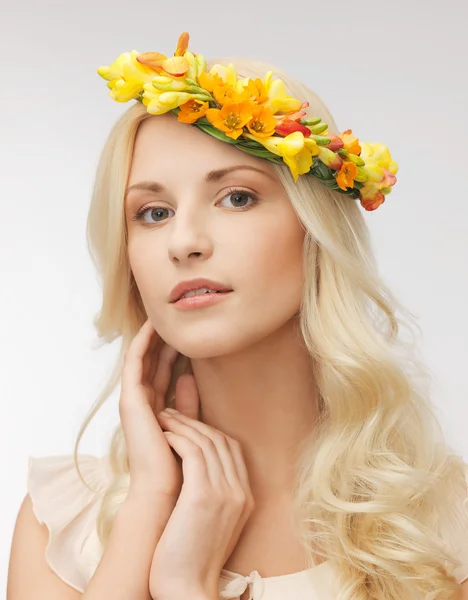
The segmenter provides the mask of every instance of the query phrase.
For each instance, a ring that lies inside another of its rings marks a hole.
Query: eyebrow
[[[205,182],[216,182],[233,172],[239,170],[249,170],[258,172],[270,178],[276,182],[276,180],[274,176],[266,171],[250,165],[236,165],[226,168],[209,171],[205,176]],[[127,188],[124,198],[126,199],[129,193],[133,190],[143,190],[155,193],[162,192],[167,188],[161,184],[154,181],[141,181]]]

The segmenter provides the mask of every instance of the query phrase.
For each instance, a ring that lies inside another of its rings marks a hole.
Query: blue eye
[[[222,198],[221,202],[228,198],[231,205],[231,207],[238,208],[241,210],[248,210],[256,204],[258,203],[258,198],[250,192],[240,189],[234,188],[228,190],[226,195]],[[153,224],[164,221],[164,212],[173,210],[166,207],[147,205],[142,207],[133,215],[132,220],[141,220],[146,223]],[[150,214],[152,218],[160,220],[149,221],[144,218],[147,212]],[[250,205],[240,204],[243,203],[245,198],[250,199],[251,201]]]

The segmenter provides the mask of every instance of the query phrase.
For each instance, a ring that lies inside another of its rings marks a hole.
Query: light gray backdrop
[[[95,339],[91,323],[99,304],[99,287],[85,244],[85,223],[97,156],[114,121],[129,105],[113,102],[95,68],[111,63],[121,52],[131,50],[173,53],[178,35],[186,29],[191,35],[190,49],[208,56],[247,56],[267,60],[287,69],[317,91],[331,109],[341,130],[351,127],[360,140],[385,142],[400,165],[397,185],[382,208],[365,216],[373,234],[382,272],[400,298],[418,316],[425,334],[420,347],[434,374],[434,398],[449,439],[468,459],[468,348],[467,222],[468,218],[467,169],[467,40],[468,4],[463,0],[421,0],[311,2],[250,1],[148,2],[141,0],[24,1],[15,3],[3,1],[0,10],[0,273],[0,425],[1,429],[0,594],[4,595],[10,543],[16,514],[25,493],[28,455],[71,453],[80,422],[97,395],[116,354],[116,346],[93,351]],[[97,417],[80,447],[83,452],[103,454],[118,417],[116,395]]]

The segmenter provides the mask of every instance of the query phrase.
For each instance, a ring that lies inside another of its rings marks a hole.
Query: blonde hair
[[[273,165],[306,232],[303,255],[305,278],[304,293],[300,311],[300,327],[315,369],[320,413],[317,426],[300,449],[294,498],[294,519],[311,566],[315,555],[334,560],[341,579],[337,600],[380,598],[387,600],[453,599],[460,589],[452,570],[460,565],[438,533],[439,517],[453,509],[447,489],[460,489],[464,465],[462,459],[448,449],[428,398],[430,375],[416,355],[415,345],[403,340],[403,328],[413,334],[419,328],[413,316],[402,307],[379,276],[370,237],[359,202],[325,188],[315,177],[301,176],[295,184],[286,166]],[[78,446],[88,424],[120,381],[125,351],[147,317],[127,259],[127,238],[123,202],[135,138],[140,123],[151,115],[136,101],[115,124],[105,145],[98,166],[88,220],[88,239],[91,255],[102,279],[103,294],[101,310],[93,321],[98,335],[106,344],[121,336],[120,356],[109,379],[81,427],[75,445],[76,467]],[[126,497],[129,486],[129,467],[121,424],[113,434],[109,455],[114,478],[103,499],[97,523],[99,538],[105,548],[116,512]],[[262,77],[269,69],[284,80],[291,96],[310,102],[309,116],[319,116],[329,124],[329,133],[339,133],[332,117],[317,95],[279,68],[263,62],[240,59],[214,59],[208,65],[234,63],[241,77]],[[190,359],[180,355],[165,402],[172,406],[175,382],[181,373],[191,371]]]

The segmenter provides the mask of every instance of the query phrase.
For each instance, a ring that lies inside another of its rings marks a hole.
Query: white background
[[[245,56],[270,61],[298,76],[322,97],[333,113],[341,131],[349,127],[362,140],[386,143],[400,166],[398,182],[382,208],[365,215],[373,236],[382,273],[400,299],[417,315],[424,332],[420,348],[434,375],[434,399],[450,442],[468,459],[468,341],[467,227],[468,209],[466,147],[468,135],[467,42],[468,4],[463,0],[419,0],[314,2],[307,0],[292,2],[241,1],[156,2],[109,0],[71,2],[27,0],[4,2],[0,9],[0,273],[0,454],[1,466],[0,555],[0,595],[4,594],[11,538],[17,511],[26,492],[27,456],[70,453],[80,424],[104,383],[116,355],[116,344],[97,350],[92,320],[99,308],[100,290],[86,247],[85,226],[97,157],[111,126],[128,105],[111,101],[104,81],[95,73],[98,66],[110,64],[122,51],[158,51],[172,55],[179,34],[186,29],[191,34],[190,49],[208,57]],[[96,418],[81,445],[81,451],[103,455],[118,417],[116,394]]]

